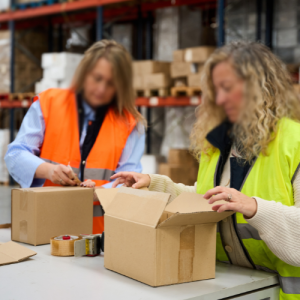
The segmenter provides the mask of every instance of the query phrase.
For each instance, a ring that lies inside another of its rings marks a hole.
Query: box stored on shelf
[[[172,62],[171,65],[171,77],[174,78],[186,77],[190,74],[197,73],[198,69],[198,68],[197,64],[193,64],[185,62]]]
[[[148,74],[144,75],[144,88],[147,89],[169,88],[171,82],[170,80],[170,76],[165,74],[166,73],[156,73],[154,74]]]
[[[215,47],[203,46],[201,47],[189,48],[185,49],[184,58],[185,61],[187,62],[200,63],[204,63],[214,51],[216,49]]]
[[[216,232],[216,223],[232,214],[233,212],[218,213],[212,210],[212,206],[202,196],[195,193],[184,193],[168,204],[170,194],[146,191],[129,188],[122,188],[118,189],[96,189],[96,193],[105,210],[105,247],[104,266],[108,269],[124,275],[152,286],[159,286],[215,278]]]
[[[176,62],[183,62],[184,60],[184,56],[185,50],[177,50],[173,51],[173,61]]]
[[[13,189],[12,193],[12,240],[26,243],[34,245],[49,244],[51,237],[63,234],[69,234],[92,233],[93,219],[93,189],[77,187],[41,187],[43,188]]]
[[[167,75],[171,74],[170,73],[170,63],[168,62],[157,61],[149,60],[145,60],[143,61],[134,61],[133,64],[133,72],[134,76],[144,75],[146,74],[163,73]]]

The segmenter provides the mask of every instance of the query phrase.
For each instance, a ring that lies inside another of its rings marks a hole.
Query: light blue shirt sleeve
[[[42,187],[46,179],[38,179],[34,178],[35,173],[38,166],[45,162],[39,157],[40,153],[40,149],[43,143],[45,128],[45,124],[39,101],[37,101],[32,104],[23,120],[21,127],[16,138],[8,147],[8,149],[4,159],[9,172],[14,179],[16,181],[20,184],[22,188],[35,187]]]
[[[142,171],[142,166],[140,161],[142,156],[144,152],[145,144],[145,130],[142,124],[138,123],[138,127],[135,127],[129,136],[120,158],[120,160],[115,173],[126,171],[136,172],[141,173]],[[102,186],[105,188],[112,188],[113,181]]]

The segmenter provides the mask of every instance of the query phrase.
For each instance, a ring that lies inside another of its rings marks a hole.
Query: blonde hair
[[[116,113],[124,117],[125,110],[132,114],[136,121],[143,123],[146,127],[146,122],[142,115],[137,110],[135,106],[135,96],[133,88],[132,58],[128,52],[123,46],[112,40],[102,40],[93,44],[86,52],[75,73],[72,84],[71,89],[77,93],[83,92],[83,85],[87,75],[94,67],[100,58],[104,58],[111,63],[113,71],[114,82],[116,89],[116,100],[113,105]]]
[[[245,82],[244,99],[243,108],[238,120],[233,126],[232,132],[234,139],[234,144],[240,155],[249,162],[260,153],[267,156],[267,150],[268,144],[276,137],[278,121],[282,118],[285,117],[298,121],[300,120],[300,106],[299,99],[293,87],[292,82],[284,64],[265,46],[261,44],[253,42],[251,43],[238,41],[222,47],[216,50],[207,61],[204,67],[201,84],[202,92],[202,104],[197,108],[196,113],[197,118],[190,136],[191,140],[191,151],[198,160],[202,151],[207,154],[215,150],[213,146],[207,142],[206,136],[212,129],[227,119],[222,107],[216,105],[215,97],[216,99],[215,91],[212,80],[212,71],[217,64],[227,61],[231,64],[237,75]]]

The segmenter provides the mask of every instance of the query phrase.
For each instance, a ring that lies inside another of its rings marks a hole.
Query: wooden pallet
[[[9,186],[9,182],[8,181],[6,182],[0,182],[0,186]]]
[[[35,95],[36,94],[32,93],[28,92],[30,93],[13,93],[9,94],[9,100],[12,101],[16,100],[20,101],[25,100],[31,100]]]
[[[169,89],[165,88],[160,88],[158,89],[150,89],[140,90],[136,90],[136,96],[139,97],[154,97],[156,96],[161,97],[165,97],[169,95]]]
[[[184,96],[200,96],[201,94],[201,88],[197,87],[187,87],[181,86],[183,87],[175,87],[171,88],[171,96],[175,97]]]

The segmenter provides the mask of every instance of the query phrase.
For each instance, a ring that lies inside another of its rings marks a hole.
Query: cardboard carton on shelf
[[[170,77],[171,76],[164,74],[166,73],[157,73],[153,74],[148,74],[144,75],[144,88],[147,89],[153,89],[166,88],[170,87],[170,82],[171,84]]]
[[[51,237],[67,233],[77,234],[84,233],[92,233],[93,221],[93,189],[89,189],[78,187],[41,187],[43,188],[12,189],[12,240],[26,243],[34,245],[49,244]]]
[[[134,76],[144,75],[148,74],[161,73],[168,75],[170,74],[170,63],[168,62],[157,61],[149,60],[146,60],[142,61],[134,61],[133,64],[133,72]]]
[[[188,149],[177,149],[173,148],[169,150],[168,163],[172,165],[176,165],[191,166],[198,165],[198,163],[197,161],[192,155]]]
[[[160,175],[164,175],[169,177],[170,179],[176,183],[181,183],[186,185],[193,186],[194,184],[197,180],[198,170],[198,166],[196,165],[192,165],[188,166],[184,165],[174,165],[167,163],[160,163],[158,172]]]
[[[219,213],[212,211],[212,206],[202,196],[195,193],[184,193],[168,204],[171,194],[146,191],[129,188],[122,188],[118,189],[96,189],[96,193],[105,210],[105,247],[104,266],[108,269],[152,286],[160,286],[215,278],[216,232],[216,226],[217,222],[231,215],[234,212],[228,212]]]
[[[140,76],[134,76],[133,79],[133,88],[136,90],[144,90],[145,86],[144,85],[144,78],[141,74]]]
[[[184,60],[184,56],[185,50],[177,50],[173,51],[173,61],[176,62],[183,62]]]
[[[171,65],[171,77],[174,78],[186,77],[190,74],[197,73],[198,69],[198,68],[197,64],[193,64],[185,62],[172,62]]]
[[[186,62],[195,63],[204,63],[214,51],[216,49],[215,47],[203,46],[202,47],[198,47],[190,48],[185,49],[184,59]]]

